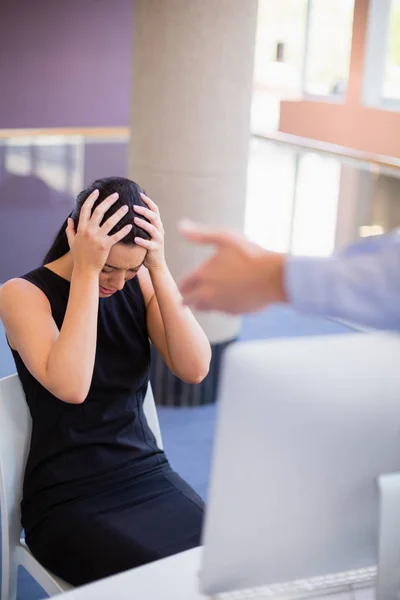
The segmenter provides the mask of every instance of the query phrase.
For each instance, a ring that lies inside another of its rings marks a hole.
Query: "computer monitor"
[[[201,591],[211,595],[232,590],[257,587],[373,567],[377,563],[378,516],[378,475],[400,470],[400,336],[389,334],[356,334],[336,336],[237,343],[227,350],[223,365],[211,486],[205,524],[203,565],[200,577]]]

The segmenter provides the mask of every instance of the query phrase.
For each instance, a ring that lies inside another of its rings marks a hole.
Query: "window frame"
[[[369,0],[368,18],[365,51],[362,96],[362,101],[364,105],[368,107],[382,109],[390,111],[400,111],[400,98],[395,98],[385,97],[383,93],[386,65],[389,43],[391,19],[392,0]]]
[[[336,95],[329,95],[313,94],[307,91],[306,90],[307,70],[308,66],[309,48],[309,41],[311,29],[311,16],[314,0],[307,0],[306,11],[304,45],[302,70],[301,79],[301,95],[304,100],[308,101],[332,103],[333,104],[345,104],[347,95],[347,89],[350,71],[350,56],[349,59],[349,70],[347,76],[347,81],[346,90],[344,93]],[[353,16],[354,14],[354,6],[353,8]]]

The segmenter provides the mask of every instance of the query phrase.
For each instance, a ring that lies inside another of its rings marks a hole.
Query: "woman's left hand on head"
[[[135,217],[134,221],[137,226],[149,233],[151,240],[146,240],[139,237],[135,237],[135,243],[148,251],[143,265],[150,270],[165,266],[164,239],[164,230],[158,207],[152,200],[142,193],[141,198],[146,204],[148,208],[142,206],[134,205],[134,212],[145,218]]]

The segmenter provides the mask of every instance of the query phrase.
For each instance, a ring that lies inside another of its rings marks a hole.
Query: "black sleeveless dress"
[[[171,468],[163,452],[158,448],[143,411],[143,403],[149,381],[150,349],[146,321],[146,309],[138,278],[127,281],[123,290],[99,301],[98,331],[95,364],[90,391],[84,403],[75,406],[61,401],[48,392],[28,371],[17,352],[13,354],[33,420],[31,445],[25,473],[22,507],[22,521],[28,546],[43,566],[73,585],[80,585],[199,545],[204,507],[202,500]],[[50,303],[53,317],[60,330],[68,301],[70,283],[45,267],[41,267],[22,277],[43,291]]]

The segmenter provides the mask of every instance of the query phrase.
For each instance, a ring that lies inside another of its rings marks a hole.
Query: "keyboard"
[[[279,600],[312,598],[317,596],[321,597],[341,592],[350,592],[364,588],[374,588],[376,581],[377,571],[376,567],[371,567],[346,572],[300,580],[292,582],[225,593],[214,596],[215,600],[270,600],[273,598]]]

